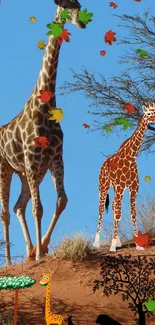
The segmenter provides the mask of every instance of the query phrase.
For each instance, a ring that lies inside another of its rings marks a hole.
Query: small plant
[[[67,237],[60,242],[55,248],[53,253],[52,254],[55,258],[64,259],[78,260],[82,260],[85,257],[90,253],[91,253],[93,249],[88,239],[82,235],[80,234],[76,234],[71,238]]]

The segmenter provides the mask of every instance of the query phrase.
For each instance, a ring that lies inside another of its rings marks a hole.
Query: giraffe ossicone
[[[110,251],[115,252],[117,247],[121,247],[121,242],[118,235],[118,230],[119,222],[122,216],[122,200],[124,192],[127,188],[129,189],[130,197],[131,218],[132,220],[134,232],[134,236],[138,236],[136,221],[136,198],[138,191],[139,187],[138,170],[136,162],[136,158],[139,153],[147,128],[149,123],[155,123],[155,103],[151,102],[142,106],[143,114],[135,131],[131,137],[124,141],[117,152],[105,160],[101,168],[99,176],[99,214],[98,225],[94,243],[93,244],[94,247],[100,247],[100,235],[103,215],[104,211],[104,207],[108,208],[107,201],[109,205],[109,194],[108,194],[110,186],[112,186],[114,190],[114,199],[112,205],[113,214],[114,220],[114,231],[110,248]],[[136,250],[144,250],[144,247],[136,245]]]
[[[0,156],[0,197],[2,208],[0,216],[3,226],[5,247],[6,265],[11,265],[9,231],[10,217],[9,206],[10,186],[13,173],[18,174],[22,184],[21,192],[13,210],[17,216],[23,232],[26,248],[27,258],[39,260],[48,250],[48,246],[50,242],[51,235],[61,214],[66,207],[68,201],[64,186],[63,140],[63,134],[60,124],[48,119],[49,115],[48,111],[57,106],[55,92],[57,71],[59,54],[61,46],[53,35],[50,34],[43,59],[41,70],[36,84],[31,95],[27,101],[24,108],[19,115],[7,124],[0,127],[0,145],[1,149]],[[50,171],[57,194],[57,201],[55,211],[49,226],[44,236],[42,238],[41,225],[41,221],[43,214],[43,209],[40,198],[39,186],[48,170]],[[79,29],[83,29],[87,26],[79,20],[78,14],[81,6],[77,0],[55,0],[55,3],[59,5],[57,9],[54,21],[59,23],[64,27],[65,23],[61,18],[61,13],[65,8],[68,9],[69,17],[66,21],[76,25]],[[25,216],[26,207],[31,197],[32,199],[32,210],[35,221],[36,229],[36,246],[33,246]],[[50,144],[47,148],[35,147],[33,139],[38,137],[46,137]],[[43,102],[38,98],[41,90],[51,91],[52,96],[48,102]]]

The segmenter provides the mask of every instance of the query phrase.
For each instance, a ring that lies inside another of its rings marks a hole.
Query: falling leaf
[[[123,125],[123,129],[126,130],[129,128],[127,127],[132,127],[132,124],[127,120],[123,117],[118,117],[120,118],[116,118],[114,121],[114,125]]]
[[[56,123],[58,123],[64,118],[64,114],[62,109],[60,108],[58,108],[54,107],[54,108],[48,111],[48,113],[52,115],[52,116],[47,119],[50,120],[55,120]]]
[[[36,97],[42,100],[42,102],[47,102],[51,99],[52,95],[51,91],[41,90],[40,91],[40,95]]]
[[[90,129],[90,125],[85,123],[81,126],[85,126],[83,127],[88,128]]]
[[[86,7],[83,11],[79,11],[78,14],[78,16],[79,20],[85,24],[87,24],[93,21],[91,20],[93,19],[91,19],[93,15],[93,13],[87,13],[87,9]]]
[[[44,49],[46,47],[46,43],[45,45],[44,40],[39,40],[37,44],[39,49]]]
[[[108,161],[108,166],[112,168],[111,169],[115,170],[117,167],[117,163],[113,162],[115,161],[110,161],[109,163]]]
[[[145,302],[144,303],[144,304],[150,313],[151,312],[155,312],[155,300],[152,300],[151,298],[147,298],[149,299]]]
[[[116,35],[116,32],[111,31],[113,30],[108,30],[110,31],[106,32],[105,37],[104,36],[105,43],[109,43],[107,44],[111,45],[113,44],[111,43],[116,41],[116,39],[114,35]]]
[[[149,57],[149,53],[146,51],[141,49],[137,49],[135,52],[137,53],[135,54],[139,54],[141,58],[148,57]]]
[[[143,234],[142,235],[141,231],[138,231],[138,235],[136,236],[134,236],[134,240],[137,245],[141,247],[144,247],[145,248],[149,246],[149,245],[152,241],[152,239],[150,237],[149,233],[147,232]]]
[[[101,49],[100,54],[101,56],[105,56],[106,55],[106,51],[102,50]]]
[[[105,125],[104,128],[106,132],[112,132],[112,128],[108,125]]]
[[[67,22],[65,21],[71,18],[69,14],[69,11],[65,9],[65,10],[62,11],[60,15],[61,20],[65,22]]]
[[[35,141],[35,146],[36,148],[42,146],[40,147],[45,148],[50,144],[47,138],[43,136],[40,136],[33,139],[34,143]]]
[[[52,35],[56,38],[58,38],[61,34],[63,30],[63,28],[61,24],[57,22],[53,22],[52,24],[48,24],[46,25],[48,29],[49,27],[50,31],[45,34],[49,35]]]
[[[30,17],[29,21],[32,23],[36,22],[36,17],[32,16],[33,17]]]
[[[134,112],[136,112],[137,111],[134,106],[133,107],[130,103],[126,103],[123,107],[123,109],[127,110],[128,114]]]
[[[141,2],[141,0],[133,0],[136,2]]]
[[[110,6],[114,8],[114,9],[118,8],[117,4],[113,2],[110,2],[109,5]]]
[[[149,176],[145,176],[144,179],[145,182],[149,182],[151,179],[151,177]]]
[[[67,41],[65,42],[70,42],[69,34],[70,36],[71,34],[67,31],[69,30],[64,29],[63,30],[60,36],[57,38],[59,45],[61,45],[63,40]]]

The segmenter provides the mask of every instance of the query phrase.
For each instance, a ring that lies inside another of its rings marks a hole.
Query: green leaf
[[[52,35],[56,38],[60,36],[63,30],[63,28],[61,24],[56,22],[53,22],[51,25],[50,30],[51,34],[46,34],[48,35]]]
[[[67,19],[71,19],[70,14],[69,16],[69,11],[65,9],[65,10],[62,11],[60,15],[60,17],[62,21],[66,21]]]
[[[140,49],[138,49],[134,52],[137,52],[135,53],[141,55],[139,56],[143,58],[146,57],[144,56],[149,57],[149,53],[147,51]]]
[[[46,27],[50,29],[52,28],[52,24],[47,24]]]
[[[112,132],[112,128],[108,125],[105,125],[104,128],[105,131],[108,132]]]
[[[93,15],[93,13],[87,13],[87,9],[86,7],[83,11],[79,11],[78,14],[78,16],[79,20],[85,24],[89,24],[87,23],[92,22],[92,19],[91,19]]]
[[[128,120],[123,117],[118,117],[120,118],[116,118],[114,121],[114,125],[123,125],[123,129],[126,130],[129,128],[127,127],[132,127],[132,123],[128,121]]]
[[[53,31],[50,31],[45,34],[47,35],[53,35],[52,32]]]

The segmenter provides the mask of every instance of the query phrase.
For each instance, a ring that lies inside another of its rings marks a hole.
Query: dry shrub
[[[86,236],[76,233],[78,234],[74,234],[72,238],[67,237],[62,240],[55,248],[53,253],[52,254],[55,258],[64,259],[78,260],[82,260],[85,257],[92,252],[93,249],[90,242],[89,241]]]

